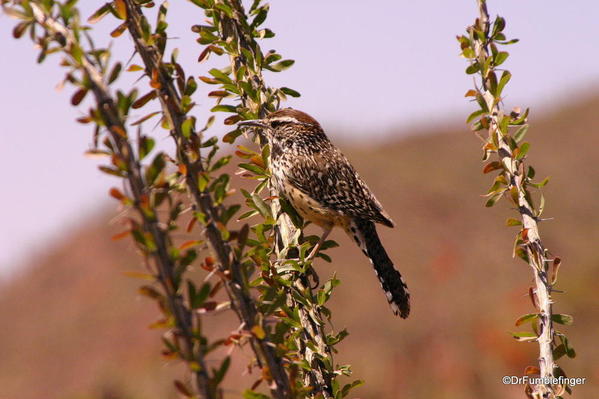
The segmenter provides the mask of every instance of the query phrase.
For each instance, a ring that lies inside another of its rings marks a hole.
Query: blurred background
[[[317,265],[321,278],[336,271],[342,282],[331,304],[337,328],[347,327],[351,334],[340,347],[339,363],[352,363],[356,377],[367,380],[352,396],[363,398],[427,397],[432,398],[521,398],[523,387],[501,385],[503,375],[520,375],[526,366],[536,364],[536,345],[515,342],[510,335],[517,317],[532,310],[527,294],[531,273],[523,262],[510,257],[515,231],[503,225],[514,212],[506,201],[486,210],[482,197],[492,179],[481,174],[480,143],[463,122],[474,106],[462,96],[472,85],[455,39],[475,17],[475,2],[342,1],[310,2],[273,2],[267,24],[278,36],[262,44],[264,50],[274,48],[297,63],[288,71],[265,76],[271,85],[284,85],[300,91],[303,96],[287,103],[316,117],[357,168],[399,226],[395,229],[379,228],[384,243],[404,273],[414,298],[413,313],[406,322],[392,316],[368,262],[340,231],[333,234],[342,247],[331,251],[335,263]],[[145,328],[159,315],[152,303],[136,295],[137,282],[121,274],[141,267],[131,243],[109,240],[119,228],[114,221],[116,206],[105,194],[117,181],[99,173],[95,162],[82,156],[91,143],[91,130],[73,121],[84,111],[69,106],[71,91],[55,89],[64,73],[51,56],[42,66],[35,63],[36,52],[26,38],[16,41],[10,36],[14,22],[4,15],[0,16],[0,52],[7,57],[0,65],[1,102],[0,165],[4,177],[0,204],[0,398],[176,398],[170,379],[181,370],[160,358],[160,332]],[[556,294],[556,312],[574,315],[575,325],[565,329],[579,357],[559,361],[570,377],[586,377],[587,383],[573,391],[579,397],[588,397],[599,388],[599,349],[595,344],[599,330],[598,219],[599,172],[598,168],[599,46],[598,3],[589,0],[573,2],[504,0],[489,3],[490,12],[507,18],[507,36],[520,38],[505,65],[514,75],[506,90],[505,107],[530,106],[532,110],[527,140],[532,144],[529,158],[540,176],[550,176],[545,214],[556,219],[540,226],[545,245],[564,259],[558,287],[566,294]],[[207,65],[194,62],[201,51],[188,27],[204,19],[195,7],[173,1],[169,14],[171,45],[179,48],[188,74],[203,75],[210,66],[224,66],[227,60],[215,58]],[[247,376],[240,376],[246,354],[229,374],[227,397],[237,398]],[[212,103],[205,95],[212,87],[200,87],[195,96],[198,118],[205,118]],[[112,41],[115,58],[126,61],[131,55],[127,36]],[[108,17],[96,26],[99,45],[106,45],[115,21]],[[88,1],[80,6],[85,19],[105,2]],[[236,328],[224,319],[213,318],[216,332]],[[157,128],[154,135],[167,147],[166,134]],[[217,136],[228,130],[218,122],[211,131]],[[137,76],[122,79],[126,88]]]

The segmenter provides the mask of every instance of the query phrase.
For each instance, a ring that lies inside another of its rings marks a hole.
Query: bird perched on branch
[[[388,256],[377,234],[375,223],[380,223],[389,227],[394,227],[394,223],[345,156],[330,141],[317,121],[306,113],[288,108],[271,113],[265,119],[242,121],[239,125],[259,128],[267,139],[271,149],[271,169],[274,186],[280,195],[284,196],[303,218],[323,228],[323,235],[310,254],[309,259],[315,256],[334,226],[342,227],[357,244],[372,263],[391,308],[396,315],[406,318],[410,312],[409,295],[406,284]]]

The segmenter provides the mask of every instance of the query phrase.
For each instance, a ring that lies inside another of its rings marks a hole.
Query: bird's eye
[[[282,121],[276,121],[276,120],[271,122],[271,127],[273,128],[277,128],[286,123]]]

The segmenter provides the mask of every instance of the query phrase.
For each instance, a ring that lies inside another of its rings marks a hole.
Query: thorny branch
[[[507,118],[501,105],[498,86],[494,71],[494,62],[488,63],[498,54],[496,49],[489,50],[492,42],[490,20],[485,0],[477,0],[479,13],[476,25],[469,28],[470,37],[472,42],[473,56],[480,70],[482,86],[478,91],[479,101],[488,117],[488,127],[483,123],[482,127],[487,127],[489,131],[491,153],[496,151],[499,161],[498,167],[502,169],[506,190],[500,192],[499,197],[506,193],[510,193],[520,215],[522,227],[520,234],[520,246],[523,250],[521,257],[527,261],[533,273],[535,286],[531,294],[538,311],[538,333],[536,339],[539,346],[539,363],[540,377],[547,381],[551,381],[557,368],[553,353],[555,334],[552,318],[552,300],[551,296],[554,279],[550,277],[550,261],[559,263],[559,259],[550,259],[549,251],[543,246],[538,229],[538,216],[540,212],[535,212],[530,196],[526,188],[528,181],[523,159],[518,153],[524,150],[513,145],[513,139],[507,133]],[[546,398],[551,399],[561,395],[564,390],[564,386],[555,386],[550,383],[541,383],[527,388],[527,394],[534,399]],[[504,84],[510,77],[505,72],[501,79]],[[476,34],[482,31],[482,35]]]
[[[322,359],[332,358],[332,352],[326,341],[326,334],[324,330],[324,319],[318,307],[302,303],[294,298],[293,291],[298,292],[301,296],[312,297],[312,290],[304,276],[298,276],[294,279],[293,286],[286,289],[287,303],[290,308],[299,310],[300,321],[302,326],[300,333],[296,342],[300,352],[300,356],[308,362],[310,370],[305,373],[305,384],[314,388],[312,396],[321,395],[326,399],[332,398],[332,383],[333,377],[332,364],[326,365]],[[258,45],[251,35],[245,16],[245,12],[239,0],[230,0],[226,2],[233,8],[233,17],[223,16],[222,27],[222,39],[226,41],[231,40],[239,45],[236,54],[230,56],[232,70],[234,76],[240,68],[248,63],[242,49],[254,54],[260,50]],[[289,255],[287,250],[294,242],[301,233],[287,214],[282,211],[279,202],[275,200],[272,204],[272,213],[277,216],[275,252],[278,264],[282,264]],[[263,104],[254,102],[246,96],[242,96],[241,101],[243,106],[250,109],[262,117],[267,114]],[[265,84],[261,74],[258,70],[249,80],[255,89],[264,92]],[[312,347],[306,344],[311,343]]]
[[[196,206],[207,216],[206,227],[206,235],[220,265],[221,270],[230,273],[230,280],[225,280],[225,285],[234,309],[245,329],[251,331],[255,326],[259,326],[261,331],[265,331],[262,318],[258,316],[254,300],[249,293],[240,263],[229,243],[223,239],[216,223],[219,219],[216,208],[210,195],[199,190],[198,175],[204,171],[200,156],[194,161],[188,156],[187,151],[194,146],[193,140],[199,137],[194,131],[189,139],[184,136],[182,127],[186,118],[181,106],[181,98],[170,75],[165,68],[162,59],[162,55],[156,46],[147,43],[143,38],[141,23],[144,18],[139,6],[133,0],[125,0],[127,7],[127,28],[134,42],[136,50],[145,64],[145,71],[148,76],[156,76],[159,86],[156,90],[162,106],[163,112],[172,125],[171,137],[175,140],[179,162],[185,166],[187,187]],[[270,342],[268,336],[258,337],[253,333],[250,341],[260,367],[265,370],[267,375],[272,376],[271,392],[277,399],[290,398],[291,394],[289,379],[281,359],[276,353],[274,344]]]
[[[126,136],[126,126],[121,118],[108,88],[104,83],[101,73],[85,53],[80,58],[79,65],[81,70],[89,79],[96,102],[108,129],[116,153],[126,164],[128,182],[135,202],[134,206],[142,219],[144,231],[150,233],[157,249],[151,254],[155,260],[158,267],[158,279],[166,293],[168,305],[172,312],[175,320],[176,330],[175,334],[181,336],[184,346],[184,355],[188,361],[195,361],[199,366],[194,373],[197,386],[203,398],[217,398],[216,393],[210,388],[209,379],[202,352],[195,349],[193,333],[193,323],[190,309],[185,306],[181,297],[174,289],[174,265],[168,253],[169,239],[155,217],[150,216],[156,214],[156,209],[148,209],[149,206],[145,200],[145,185],[139,162],[135,158],[134,151]],[[62,36],[65,50],[68,54],[79,48],[79,44],[69,29],[47,14],[36,3],[30,2],[34,18],[38,24],[54,34]]]

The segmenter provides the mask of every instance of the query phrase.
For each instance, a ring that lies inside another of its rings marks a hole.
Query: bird
[[[316,254],[334,227],[341,227],[359,247],[371,262],[393,313],[407,319],[410,312],[410,296],[406,283],[388,255],[378,236],[375,223],[393,228],[395,224],[347,158],[342,153],[329,139],[320,124],[312,117],[306,113],[292,108],[286,108],[272,112],[262,119],[247,120],[237,123],[240,128],[250,127],[259,131],[270,145],[270,166],[273,185],[279,196],[283,196],[303,218],[322,228],[323,233],[307,259],[312,259]]]

